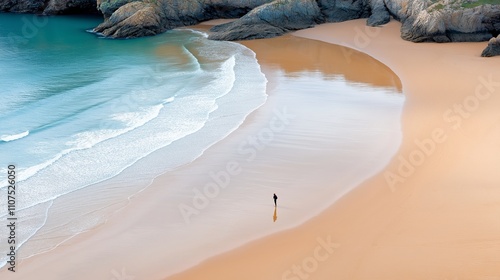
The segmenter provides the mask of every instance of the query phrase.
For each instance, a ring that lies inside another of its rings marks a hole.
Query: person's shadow
[[[277,216],[277,208],[276,205],[274,209],[273,222],[277,222],[276,221],[278,217]]]

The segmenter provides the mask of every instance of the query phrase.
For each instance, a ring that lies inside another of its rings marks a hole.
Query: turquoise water
[[[48,221],[57,220],[53,228],[60,229],[64,219],[52,217],[68,209],[53,208],[54,202],[63,200],[72,193],[120,175],[126,169],[133,169],[137,178],[152,178],[165,170],[172,169],[195,159],[207,148],[222,139],[239,126],[248,114],[264,103],[266,82],[252,51],[238,44],[208,41],[203,33],[187,30],[178,30],[154,37],[131,40],[109,40],[87,31],[101,22],[99,18],[73,17],[39,17],[31,15],[0,14],[0,173],[5,175],[8,164],[15,164],[19,175],[17,210],[21,220],[24,216],[24,225],[18,233],[18,243],[30,248],[23,254],[27,256],[39,253],[40,246],[29,246],[41,232],[51,231]],[[77,223],[73,221],[74,225],[65,238],[95,226],[98,222]],[[128,198],[141,188],[131,188],[122,192],[117,200]],[[162,160],[144,160],[158,150],[163,150]],[[7,248],[0,244],[0,263]],[[2,192],[6,187],[5,177],[0,175]],[[57,244],[60,240],[42,247],[46,250]],[[6,202],[2,199],[0,209],[6,209]],[[5,219],[5,213],[1,210],[0,219]]]

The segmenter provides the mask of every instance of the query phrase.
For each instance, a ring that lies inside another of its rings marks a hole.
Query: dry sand
[[[389,66],[401,79],[407,100],[402,116],[403,141],[396,155],[383,171],[365,182],[321,214],[301,226],[250,243],[240,248],[213,258],[183,273],[167,279],[375,279],[500,279],[500,109],[500,73],[498,69],[500,58],[479,58],[485,43],[415,44],[401,40],[399,36],[400,23],[392,22],[381,28],[367,28],[364,19],[342,23],[327,24],[294,33],[299,36],[347,46],[365,52]],[[325,249],[324,242],[333,244]]]

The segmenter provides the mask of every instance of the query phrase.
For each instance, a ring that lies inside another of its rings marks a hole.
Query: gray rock
[[[315,0],[287,1],[289,0],[278,0],[270,3],[259,6],[241,18],[233,22],[217,26],[210,30],[214,33],[209,36],[210,39],[219,40],[237,40],[252,39],[276,37],[285,33],[290,30],[295,30],[307,28],[316,24],[321,19],[321,12]]]
[[[500,6],[496,5],[484,5],[472,8],[464,8],[461,6],[444,6],[440,3],[431,4],[431,2],[426,3],[419,1],[419,3],[405,1],[397,1],[393,0],[389,10],[402,20],[401,38],[414,42],[472,42],[488,40],[493,34],[497,33],[500,20]],[[400,2],[400,6],[393,4],[396,2]]]
[[[426,1],[399,0],[384,0],[385,5],[389,13],[397,20],[403,22],[408,18],[412,16],[416,16],[419,12],[427,8],[428,5]]]
[[[46,15],[65,14],[85,13],[88,14],[98,14],[98,10],[96,8],[96,0],[27,0],[2,0],[0,3],[0,11],[14,12],[19,13],[42,13]]]
[[[4,11],[20,13],[42,13],[46,5],[46,0],[34,0],[30,1],[20,0],[3,0],[1,1],[0,2],[0,11]]]
[[[362,18],[366,18],[370,16],[370,7],[369,0],[317,0],[318,6],[320,7],[323,18],[323,22],[340,22],[349,20]]]
[[[366,0],[298,0],[294,1],[286,0],[278,0],[265,5],[258,7],[240,19],[234,22],[213,28],[211,31],[224,34],[213,34],[208,38],[222,40],[238,40],[254,38],[265,38],[274,37],[285,33],[288,31],[302,29],[311,27],[319,23],[330,22],[339,22],[359,18],[368,17],[370,12],[370,6]],[[263,30],[262,34],[258,33]]]
[[[232,27],[228,29],[224,29],[224,27],[213,29],[215,30],[220,30],[209,35],[209,39],[214,40],[225,40],[229,41],[244,40],[260,39],[269,38],[280,36],[288,32],[288,30],[273,26],[266,23],[248,24],[243,23]]]
[[[379,26],[388,23],[390,20],[390,15],[388,10],[385,5],[384,0],[371,0],[370,2],[371,14],[367,21],[367,25],[370,26]]]
[[[50,0],[42,13],[49,15],[64,14],[86,13],[84,14],[98,14],[96,0]]]
[[[489,57],[496,56],[500,55],[500,34],[499,36],[491,38],[488,43],[488,45],[485,50],[484,49],[481,55],[483,57]]]
[[[122,6],[123,6],[131,2],[135,2],[135,0],[114,0],[110,1],[102,0],[97,0],[97,7],[99,11],[103,14],[105,18],[108,18],[116,11]]]
[[[178,27],[195,24],[207,20],[221,18],[240,18],[232,23],[215,27],[210,38],[218,40],[233,40],[263,38],[278,36],[292,30],[307,28],[319,23],[330,22],[337,22],[367,17],[367,25],[376,26],[387,23],[391,16],[402,22],[401,35],[403,39],[415,42],[437,42],[484,41],[500,33],[500,5],[481,5],[471,8],[466,7],[477,0],[424,0],[420,1],[408,0],[199,0],[0,0],[0,10],[4,11],[58,14],[96,11],[96,7],[104,16],[104,22],[94,30],[113,38],[130,38],[154,35]]]
[[[143,2],[131,2],[119,8],[116,12],[112,14],[110,18],[96,28],[95,31],[99,32],[108,37],[123,38],[131,38],[156,35],[161,32],[161,19],[157,12],[154,4],[147,4]]]
[[[448,42],[450,41],[446,34],[445,26],[443,21],[439,20],[426,20],[426,24],[421,24],[422,17],[415,16],[411,16],[402,22],[401,33],[401,37],[405,40],[416,42],[429,42],[433,41],[440,42]]]
[[[491,38],[492,34],[490,32],[486,31],[481,31],[469,33],[465,33],[453,31],[447,31],[446,35],[452,43],[453,42],[482,42],[487,41]]]
[[[337,22],[370,16],[370,7],[369,0],[278,0],[272,1],[258,0],[198,0],[194,1],[178,0],[157,0],[158,4],[156,12],[160,15],[159,26],[156,30],[163,31],[181,26],[190,25],[209,19],[243,17],[230,24],[213,30],[218,34],[213,34],[209,37],[220,40],[233,40],[245,38],[268,38],[283,34],[287,31],[307,28],[323,22]],[[134,0],[100,0],[99,8],[108,20],[113,13],[120,12],[119,6]],[[119,34],[126,34],[125,31],[117,33],[115,28],[106,32],[103,28],[112,28],[109,24],[105,23],[95,30],[106,34],[111,34],[115,37]],[[379,23],[386,22],[388,18],[388,11],[381,9]],[[139,36],[141,32],[134,32],[134,36]],[[126,35],[128,39],[132,35]],[[152,29],[148,28],[147,33]],[[263,34],[258,34],[261,30]]]

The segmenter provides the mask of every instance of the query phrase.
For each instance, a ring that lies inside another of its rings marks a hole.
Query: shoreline
[[[379,29],[366,27],[364,19],[347,22],[321,25],[311,29],[294,32],[296,36],[347,46],[367,53],[391,68],[401,79],[406,100],[402,116],[403,141],[397,153],[383,171],[363,183],[320,214],[298,227],[257,240],[232,251],[212,258],[195,267],[166,279],[292,279],[376,279],[445,279],[497,277],[499,261],[494,258],[494,252],[499,250],[498,240],[500,229],[495,226],[494,213],[499,212],[500,191],[492,186],[500,184],[500,179],[493,168],[500,165],[494,155],[499,153],[500,131],[498,107],[500,100],[494,93],[500,90],[497,83],[500,79],[495,69],[498,58],[481,58],[482,43],[416,44],[404,41],[399,36],[399,24],[393,21]],[[331,242],[327,257],[319,260],[313,251],[326,240]],[[424,160],[415,160],[406,175],[401,173],[402,161],[418,154],[423,156]],[[471,109],[462,115],[454,111],[456,105]],[[427,151],[416,143],[433,143]],[[294,265],[304,269],[300,272],[293,270]]]
[[[164,221],[173,215],[179,216],[177,206],[179,202],[192,197],[178,197],[168,198],[165,187],[176,185],[190,188],[203,185],[210,181],[210,171],[222,171],[225,163],[236,155],[243,164],[246,156],[237,154],[238,145],[248,137],[266,128],[273,116],[273,108],[277,109],[289,103],[305,110],[301,114],[305,116],[317,105],[325,103],[323,97],[311,100],[298,96],[282,95],[273,97],[274,103],[268,105],[267,109],[258,109],[248,116],[243,125],[227,138],[217,143],[195,162],[181,168],[170,174],[160,176],[155,183],[134,197],[127,206],[114,215],[108,222],[88,232],[83,233],[49,252],[29,259],[19,264],[23,271],[20,276],[36,275],[42,277],[41,271],[53,271],[57,267],[49,263],[59,263],[64,255],[71,254],[73,263],[79,263],[75,267],[67,266],[59,267],[60,271],[55,277],[78,279],[83,277],[108,275],[112,271],[119,273],[122,267],[135,276],[147,279],[161,279],[168,270],[164,268],[166,264],[179,270],[187,263],[198,262],[190,252],[201,250],[212,256],[238,247],[246,240],[254,240],[267,235],[300,224],[329,206],[334,197],[325,193],[333,191],[329,188],[321,189],[330,179],[318,171],[319,177],[307,182],[313,187],[314,192],[304,196],[303,187],[296,183],[300,178],[300,172],[306,169],[311,170],[315,169],[298,163],[311,161],[310,151],[330,143],[328,135],[316,141],[302,140],[310,133],[323,131],[323,126],[309,126],[310,131],[302,131],[305,126],[290,126],[302,134],[294,137],[286,135],[276,137],[277,142],[260,154],[264,159],[249,163],[243,167],[250,173],[235,179],[235,185],[250,188],[258,187],[257,192],[263,196],[256,199],[265,201],[270,190],[266,185],[282,188],[279,183],[273,181],[276,174],[282,174],[281,178],[291,177],[283,183],[287,186],[293,186],[288,195],[280,195],[284,202],[278,214],[279,224],[274,225],[271,219],[273,213],[266,203],[243,205],[234,208],[245,216],[259,214],[251,224],[262,228],[257,232],[248,229],[230,229],[234,232],[231,238],[217,241],[200,248],[186,240],[199,238],[199,228],[195,227],[178,236],[176,245],[177,254],[169,253],[168,242],[162,242],[162,236],[170,231],[171,227],[186,226],[182,224],[165,224]],[[377,94],[384,95],[387,88],[396,87],[392,79],[384,80],[385,74],[392,73],[387,67],[383,67],[378,63],[367,63],[367,67],[376,67],[378,75],[364,82],[364,75],[350,74],[352,86],[369,82],[381,88]],[[303,77],[306,86],[322,80],[317,77],[301,74],[300,70],[309,71],[311,65],[303,65],[303,60],[289,69],[291,76]],[[328,153],[312,153],[312,157],[326,167]],[[360,151],[383,147],[379,142],[366,142],[369,146],[357,146]],[[342,48],[323,44],[324,51],[333,50],[337,57],[342,57]],[[361,53],[355,53],[352,57],[357,64],[369,58]],[[217,225],[211,231],[202,233],[212,235],[217,234],[218,220],[208,219],[208,223]],[[233,189],[229,190],[229,197],[221,197],[222,201],[232,198],[241,199]],[[322,191],[327,199],[318,205],[316,191]],[[290,150],[284,149],[290,145],[296,147],[298,153],[289,159]],[[395,125],[382,113],[382,120],[390,127]],[[264,175],[265,180],[253,180],[254,174]],[[280,83],[274,81],[270,90],[276,90]],[[223,215],[226,210],[223,204],[217,204]],[[335,76],[339,69],[333,68],[329,75]],[[303,210],[304,199],[311,206]],[[154,267],[153,271],[144,271],[144,267]],[[92,272],[86,272],[88,265],[92,265]],[[95,253],[87,252],[88,248],[94,248]],[[281,91],[292,92],[293,87]],[[383,153],[389,161],[390,153]],[[315,101],[308,106],[297,106]],[[305,60],[318,58],[304,56]],[[284,79],[281,73],[275,79]],[[333,190],[340,196],[343,191]],[[290,36],[289,40],[301,41]],[[370,167],[373,163],[367,163],[365,167]],[[371,116],[367,121],[375,121]],[[141,267],[143,271],[137,271],[137,267]],[[220,229],[228,225],[221,224]],[[148,251],[141,251],[144,246]],[[360,169],[361,174],[367,171]],[[345,88],[346,93],[352,91]],[[278,43],[284,39],[277,39]]]

